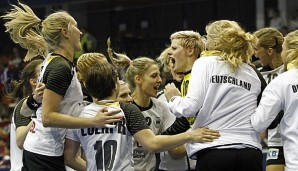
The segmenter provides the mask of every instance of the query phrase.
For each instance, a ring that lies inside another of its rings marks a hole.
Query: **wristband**
[[[41,105],[41,103],[36,102],[34,98],[33,99],[33,94],[31,94],[28,98],[26,103],[28,107],[32,110],[37,110]]]

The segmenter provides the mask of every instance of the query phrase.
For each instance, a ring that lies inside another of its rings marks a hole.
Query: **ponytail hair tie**
[[[130,60],[129,65],[132,65],[133,64],[133,60]]]

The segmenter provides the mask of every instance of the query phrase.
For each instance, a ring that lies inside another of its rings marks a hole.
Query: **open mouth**
[[[172,57],[170,57],[170,62],[173,64],[175,64],[175,59]]]
[[[157,85],[153,87],[155,90],[159,90],[159,86],[161,85]]]

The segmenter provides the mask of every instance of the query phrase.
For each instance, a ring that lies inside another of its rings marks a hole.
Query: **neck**
[[[275,55],[273,58],[271,63],[269,64],[270,68],[275,69],[282,65],[283,65],[283,61],[282,60],[281,55]]]
[[[61,48],[55,50],[52,52],[60,55],[61,55],[70,61],[73,62],[74,51],[73,53],[73,51],[69,51],[65,49]]]
[[[193,57],[189,57],[187,63],[187,65],[184,70],[184,73],[190,71],[192,69],[193,65],[197,58]]]
[[[148,107],[150,104],[150,97],[149,97],[143,94],[145,93],[141,92],[143,93],[137,93],[135,90],[132,94],[132,97],[135,103],[142,107]]]

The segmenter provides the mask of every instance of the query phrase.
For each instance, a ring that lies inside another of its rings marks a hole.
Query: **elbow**
[[[69,155],[64,155],[64,164],[67,166],[71,167],[72,165],[72,163],[74,159],[73,158],[68,156]]]
[[[42,121],[43,127],[47,128],[45,127],[51,127],[53,125],[50,119],[46,117],[42,117]]]
[[[148,143],[148,145],[145,145],[144,148],[149,152],[154,153],[158,153],[162,151],[163,151],[159,143],[157,142],[158,143],[152,142]]]
[[[16,143],[19,149],[23,150],[23,143],[25,142],[18,140],[16,140]]]

